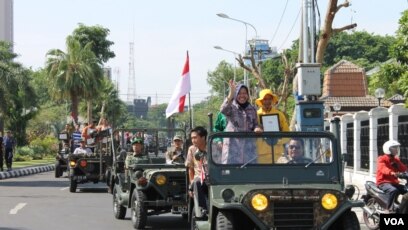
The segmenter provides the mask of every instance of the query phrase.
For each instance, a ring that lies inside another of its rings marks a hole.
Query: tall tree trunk
[[[87,112],[88,120],[89,124],[92,124],[93,120],[92,115],[92,99],[88,99],[87,102]]]
[[[74,123],[77,124],[78,124],[78,119],[79,113],[78,115],[79,99],[77,93],[73,92],[71,92],[71,110],[70,112],[74,120]]]
[[[350,5],[348,1],[349,0],[345,0],[345,2],[339,5],[337,5],[338,0],[330,0],[328,6],[326,13],[324,25],[322,29],[317,48],[316,55],[316,62],[319,63],[323,63],[324,54],[327,47],[330,39],[333,35],[342,31],[354,28],[358,25],[356,23],[352,24],[339,28],[333,29],[332,27],[333,21],[337,12],[343,7],[347,7]]]

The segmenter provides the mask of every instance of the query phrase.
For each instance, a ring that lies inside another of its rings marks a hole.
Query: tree
[[[109,49],[115,43],[106,39],[109,34],[110,30],[99,25],[93,26],[87,26],[81,23],[79,23],[77,28],[73,32],[73,37],[83,46],[90,42],[92,43],[92,50],[95,55],[99,61],[100,64],[106,63],[110,59],[115,57],[115,53]]]
[[[107,37],[109,34],[109,29],[102,27],[98,25],[94,26],[86,26],[80,23],[78,27],[73,32],[73,36],[83,47],[90,43],[91,45],[91,49],[95,55],[100,65],[94,65],[95,81],[96,84],[92,85],[93,87],[88,89],[84,97],[87,101],[87,109],[88,119],[90,123],[92,119],[93,101],[100,97],[106,92],[101,91],[101,84],[103,76],[102,72],[100,67],[111,58],[115,57],[114,52],[110,51],[110,46],[114,44],[113,42],[108,40]],[[99,103],[103,103],[100,100]]]
[[[228,81],[234,79],[234,68],[229,62],[228,64],[225,60],[221,61],[213,72],[208,72],[207,77],[207,82],[211,87],[211,91],[221,97],[225,98],[228,93]],[[236,79],[236,81],[239,81],[243,79],[243,74],[242,70],[236,70],[237,74]]]
[[[0,85],[0,113],[5,122],[6,127],[14,132],[18,145],[24,145],[26,142],[26,134],[25,134],[27,123],[31,118],[35,116],[37,103],[36,102],[36,94],[30,84],[31,72],[23,67],[20,63],[14,62],[13,60],[17,55],[11,51],[11,44],[4,42],[0,42],[0,81],[2,82]]]
[[[392,45],[390,51],[392,57],[395,58],[395,61],[388,62],[384,64],[380,67],[380,71],[370,78],[370,90],[372,91],[379,87],[385,88],[387,96],[391,96],[396,93],[402,93],[407,99],[408,95],[408,10],[405,10],[399,20],[399,27],[396,33],[396,40]],[[406,99],[405,105],[408,106],[408,102]]]
[[[339,32],[355,28],[358,24],[352,24],[339,28],[334,28],[332,27],[334,19],[336,14],[340,9],[344,7],[348,7],[350,5],[348,1],[349,0],[345,0],[345,2],[339,5],[337,0],[330,0],[328,4],[328,8],[326,12],[325,21],[320,36],[317,47],[316,55],[316,59],[315,59],[317,63],[322,63],[323,65],[323,58],[327,47],[332,36]]]
[[[78,41],[71,36],[68,36],[66,42],[66,47],[67,51],[66,53],[58,49],[54,49],[47,52],[47,58],[46,69],[51,86],[52,97],[57,100],[61,100],[70,97],[72,108],[71,112],[74,117],[76,123],[77,121],[78,109],[78,105],[81,97],[88,97],[91,92],[96,91],[95,87],[99,86],[99,78],[97,76],[102,71],[98,67],[98,61],[91,49],[92,43],[87,43],[83,48]]]
[[[331,38],[331,40],[327,47],[324,57],[324,66],[331,66],[342,60],[347,60],[352,61],[366,69],[370,69],[379,64],[386,61],[391,58],[389,50],[392,44],[395,43],[395,38],[391,36],[383,36],[371,34],[365,31],[358,31],[350,33],[341,32]]]

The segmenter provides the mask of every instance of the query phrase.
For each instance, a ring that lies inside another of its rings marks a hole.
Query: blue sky
[[[127,92],[129,61],[129,42],[134,41],[134,54],[137,98],[152,97],[152,103],[167,103],[178,80],[181,76],[187,49],[190,55],[190,73],[192,86],[191,97],[194,104],[210,94],[206,80],[208,71],[213,71],[221,60],[234,63],[233,54],[212,48],[217,45],[236,52],[243,52],[245,43],[245,26],[241,23],[216,16],[217,13],[223,13],[254,25],[260,38],[271,40],[275,34],[272,45],[280,49],[290,47],[292,41],[299,37],[300,19],[295,21],[300,8],[301,0],[260,0],[248,1],[226,0],[205,0],[200,1],[186,0],[152,0],[146,1],[132,0],[14,0],[14,28],[15,52],[20,55],[18,61],[27,67],[37,69],[44,66],[46,52],[51,49],[58,48],[65,50],[65,38],[81,23],[89,26],[100,25],[110,30],[109,40],[115,43],[111,48],[117,56],[106,64],[113,69],[113,79],[118,81],[121,97],[125,100]],[[398,21],[403,10],[407,9],[408,4],[406,0],[395,0],[387,2],[380,0],[351,0],[351,7],[342,9],[335,18],[334,25],[340,27],[353,23],[358,23],[357,30],[364,30],[371,33],[394,35],[398,27]],[[322,24],[323,24],[328,0],[318,0]],[[255,36],[254,30],[248,26],[248,39]],[[278,23],[286,4],[286,10],[278,30]]]

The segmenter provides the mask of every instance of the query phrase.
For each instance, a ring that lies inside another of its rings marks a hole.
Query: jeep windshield
[[[131,143],[136,138],[142,140],[143,148],[143,154],[149,158],[149,164],[165,164],[166,162],[165,154],[171,147],[172,142],[172,138],[176,135],[181,136],[186,141],[186,135],[183,129],[164,129],[142,128],[131,128],[129,129],[118,129],[113,132],[114,141],[113,143],[115,151],[115,159],[120,161],[124,161],[127,155],[132,153],[133,151]],[[186,146],[183,147],[184,151],[183,154],[185,154]]]
[[[340,169],[339,164],[334,164],[340,160],[337,150],[336,142],[334,137],[331,133],[325,132],[266,132],[262,133],[226,132],[216,133],[209,136],[208,145],[208,161],[210,173],[210,179],[219,180],[225,182],[239,182],[243,181],[250,182],[280,181],[289,179],[292,181],[300,180],[307,181],[332,180],[339,181]]]

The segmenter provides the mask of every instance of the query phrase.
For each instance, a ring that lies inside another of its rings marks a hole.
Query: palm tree
[[[91,48],[92,48],[92,43],[87,43],[83,48],[77,39],[76,41],[72,36],[68,36],[66,40],[66,53],[58,49],[53,49],[47,52],[47,57],[46,70],[50,80],[52,95],[56,100],[63,99],[69,97],[72,104],[72,108],[71,112],[74,118],[77,123],[78,105],[81,98],[92,99],[92,95],[96,92],[100,84],[101,74],[102,72],[97,59]],[[88,119],[92,119],[90,116]]]

